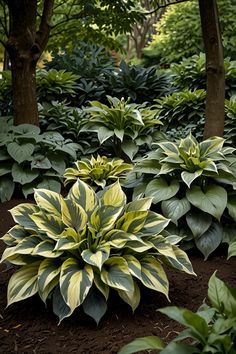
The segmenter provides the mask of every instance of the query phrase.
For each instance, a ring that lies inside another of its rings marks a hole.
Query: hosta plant
[[[204,255],[206,259],[218,246],[226,237],[224,227],[227,227],[227,234],[229,233],[228,224],[232,224],[231,234],[234,235],[233,230],[235,226],[236,216],[236,175],[235,171],[236,159],[233,148],[229,147],[223,147],[224,139],[219,137],[214,137],[199,143],[191,134],[177,142],[162,142],[157,144],[157,150],[149,153],[147,158],[138,163],[136,169],[140,172],[149,175],[149,182],[145,181],[142,186],[138,186],[138,194],[143,193],[149,197],[153,197],[153,201],[161,210],[164,215],[172,220],[172,225],[178,227],[178,232],[185,235],[184,241],[192,241]]]
[[[76,152],[79,146],[68,139],[64,139],[58,132],[49,132],[41,133],[40,128],[29,124],[23,124],[16,126],[11,125],[13,120],[1,117],[0,130],[0,202],[10,200],[15,190],[21,190],[25,197],[32,193],[34,188],[48,188],[55,191],[60,191],[63,180],[62,180],[65,169],[69,164],[70,160],[76,160]]]
[[[90,118],[88,122],[82,129],[82,131],[89,131],[96,132],[100,143],[102,145],[108,142],[110,143],[113,149],[113,153],[117,157],[124,158],[130,162],[144,144],[150,145],[155,139],[157,128],[161,123],[156,117],[157,113],[156,111],[146,107],[143,105],[131,104],[123,99],[107,96],[109,102],[109,106],[96,101],[90,102],[91,107],[85,110],[90,114]]]
[[[70,190],[68,196],[64,199],[60,194],[43,189],[35,190],[35,204],[20,204],[12,209],[11,213],[17,225],[10,229],[2,239],[8,246],[2,255],[2,260],[21,266],[12,276],[8,285],[8,305],[27,298],[37,293],[45,303],[50,298],[54,312],[61,320],[71,315],[76,308],[82,305],[84,311],[98,323],[106,311],[109,294],[111,289],[117,291],[120,297],[135,310],[140,301],[140,283],[149,288],[165,294],[168,298],[168,280],[163,267],[165,263],[178,270],[193,274],[192,266],[186,254],[176,244],[180,238],[175,236],[163,237],[161,233],[168,223],[168,219],[149,210],[151,203],[151,198],[140,199],[126,204],[126,197],[118,181],[96,194],[92,188],[79,179]]]
[[[236,354],[236,287],[232,288],[227,285],[213,274],[208,283],[208,298],[211,305],[203,304],[196,313],[184,308],[172,307],[168,307],[158,310],[187,328],[182,332],[172,341],[166,346],[160,338],[153,336],[145,337],[137,339],[123,347],[117,354],[130,354],[138,352],[142,350],[159,350],[159,354],[214,354]],[[188,338],[190,343],[187,344],[181,343],[181,340]]]
[[[93,155],[90,159],[85,159],[75,162],[75,168],[66,168],[64,175],[65,181],[65,185],[72,182],[75,182],[78,178],[91,186],[95,189],[99,187],[103,188],[108,185],[117,180],[121,182],[125,177],[128,171],[132,170],[132,165],[124,162],[122,159],[114,158],[113,159],[98,155],[96,159]]]

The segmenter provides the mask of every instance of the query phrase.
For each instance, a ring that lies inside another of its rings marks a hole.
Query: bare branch
[[[161,0],[159,5],[158,3],[157,6],[151,11],[145,13],[146,15],[150,15],[156,12],[160,9],[162,8],[166,8],[168,6],[184,2],[188,1],[190,0],[175,0],[171,1],[171,0],[162,4]]]

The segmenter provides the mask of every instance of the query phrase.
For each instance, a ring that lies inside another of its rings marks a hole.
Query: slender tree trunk
[[[199,5],[203,37],[206,56],[207,87],[206,104],[206,118],[204,130],[204,139],[213,136],[223,136],[224,130],[224,110],[225,88],[224,58],[223,51],[217,4],[217,0],[199,0]]]
[[[5,47],[6,47],[10,58],[12,74],[13,107],[14,115],[14,124],[31,123],[29,124],[39,125],[36,91],[36,65],[48,41],[50,29],[49,21],[51,19],[53,7],[53,0],[44,0],[43,5],[43,11],[38,32],[36,29],[37,7],[38,0],[6,0],[5,2],[8,6],[10,18],[10,24],[9,37]]]

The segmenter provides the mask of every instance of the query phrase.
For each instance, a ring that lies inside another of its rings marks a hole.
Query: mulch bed
[[[78,309],[70,318],[66,319],[58,326],[58,320],[51,310],[44,305],[37,295],[31,298],[12,305],[6,309],[7,284],[14,269],[6,269],[5,265],[0,265],[0,354],[10,354],[17,353],[24,354],[33,353],[46,354],[62,354],[66,353],[89,354],[116,354],[119,349],[134,338],[149,335],[156,335],[168,342],[183,328],[175,322],[160,314],[156,309],[169,305],[168,301],[161,294],[143,288],[141,304],[133,315],[131,309],[115,294],[110,298],[108,311],[98,326],[87,316]],[[207,294],[207,283],[214,271],[218,269],[217,276],[231,285],[236,285],[236,257],[226,260],[226,250],[221,248],[205,262],[200,254],[195,253],[190,256],[197,277],[168,270],[168,276],[170,283],[170,298],[173,305],[184,307],[195,311],[201,305]],[[24,200],[16,199],[0,204],[0,237],[6,232],[14,223],[8,210]],[[0,241],[0,255],[4,248],[4,244]]]

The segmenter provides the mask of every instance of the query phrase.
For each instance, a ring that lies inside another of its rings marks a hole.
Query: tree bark
[[[5,2],[8,6],[10,17],[10,24],[9,37],[6,46],[11,62],[12,78],[13,103],[14,119],[14,124],[31,123],[29,124],[39,125],[36,91],[36,65],[47,43],[50,29],[49,22],[52,16],[53,0],[44,0],[43,12],[38,32],[36,29],[37,7],[37,0],[6,0]]]
[[[199,6],[204,45],[206,56],[207,89],[206,100],[206,117],[203,137],[206,139],[213,136],[223,136],[224,130],[224,110],[225,88],[224,58],[220,28],[217,4],[217,0],[199,0]]]

